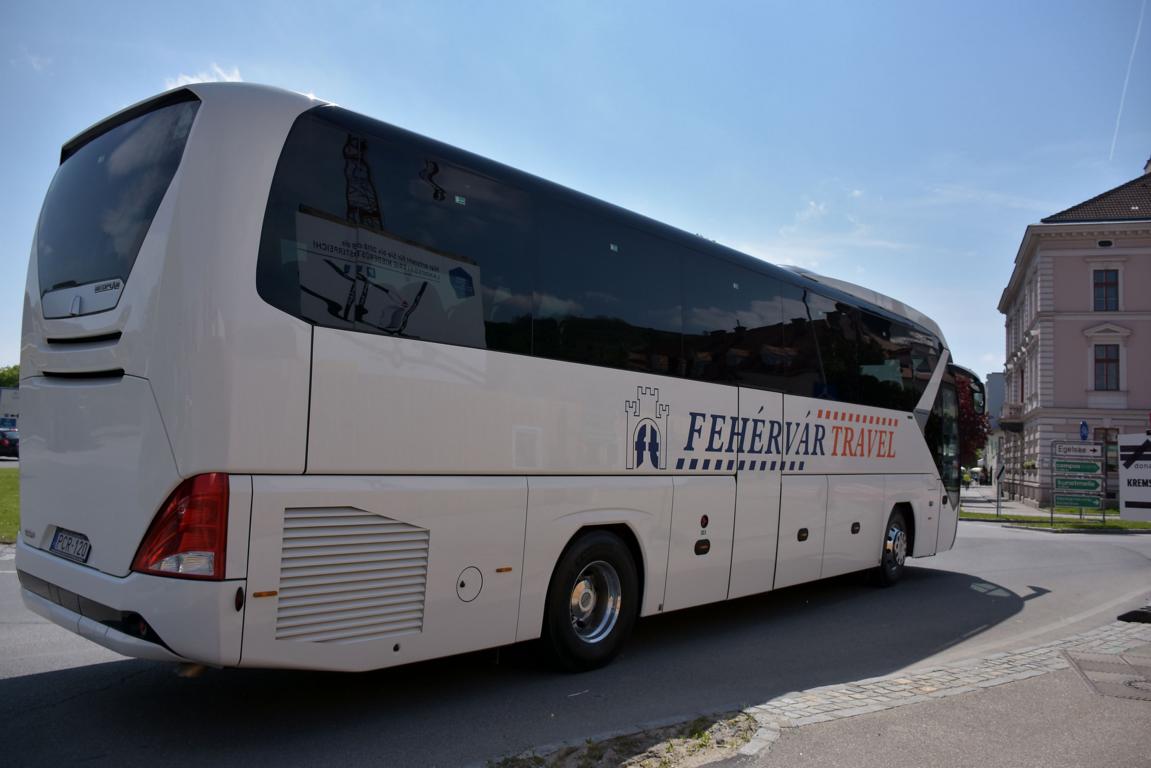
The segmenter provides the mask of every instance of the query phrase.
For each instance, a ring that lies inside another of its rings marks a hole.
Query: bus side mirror
[[[981,415],[986,413],[985,397],[984,390],[980,387],[972,387],[972,395],[973,407],[976,414]]]

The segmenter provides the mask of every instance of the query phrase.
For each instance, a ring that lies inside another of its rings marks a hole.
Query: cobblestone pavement
[[[757,755],[777,740],[783,728],[798,727],[882,711],[898,707],[966,693],[1069,668],[1064,652],[1080,652],[1108,655],[1117,655],[1151,642],[1151,624],[1114,622],[1088,632],[1059,641],[898,675],[869,679],[846,685],[833,685],[787,694],[744,710],[758,721],[760,728],[754,736],[740,751],[746,755]]]

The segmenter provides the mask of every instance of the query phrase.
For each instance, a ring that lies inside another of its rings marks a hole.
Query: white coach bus
[[[298,94],[244,84],[191,85],[124,110],[66,143],[39,220],[27,280],[22,336],[22,510],[16,561],[25,605],[60,625],[125,655],[227,666],[367,670],[539,638],[570,669],[597,667],[616,654],[638,618],[871,568],[885,584],[899,579],[907,559],[948,550],[956,537],[959,481],[955,369],[936,323],[898,301],[846,283],[769,264],[489,160]]]

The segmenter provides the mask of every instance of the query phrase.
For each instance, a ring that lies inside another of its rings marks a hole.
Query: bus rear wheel
[[[545,647],[554,661],[562,668],[571,671],[584,671],[604,666],[617,654],[633,628],[638,612],[639,591],[636,566],[628,547],[615,535],[606,531],[591,531],[573,540],[562,556],[553,574],[547,596],[543,635]]]
[[[903,512],[897,509],[890,515],[885,531],[880,564],[876,572],[877,580],[881,586],[890,586],[898,582],[903,576],[906,569],[906,560],[909,552],[910,542],[907,523]]]

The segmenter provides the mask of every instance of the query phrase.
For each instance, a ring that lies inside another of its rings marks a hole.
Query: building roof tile
[[[1143,175],[1081,203],[1043,219],[1041,223],[1070,223],[1151,220],[1151,173]]]

